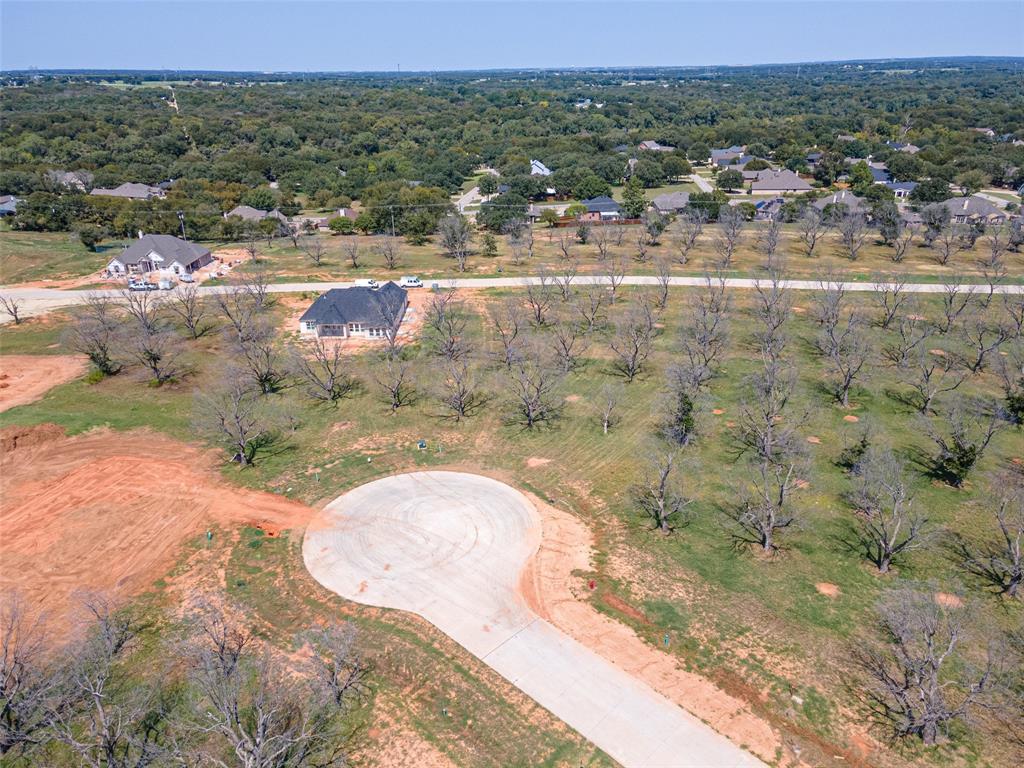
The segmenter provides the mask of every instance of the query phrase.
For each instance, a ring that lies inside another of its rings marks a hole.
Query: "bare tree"
[[[591,242],[595,243],[598,253],[598,259],[603,261],[609,257],[611,248],[613,241],[611,228],[607,226],[596,227],[590,238]]]
[[[296,243],[296,247],[300,248],[302,252],[310,261],[314,267],[320,267],[322,263],[325,252],[325,248],[322,240],[314,235],[300,239]]]
[[[749,394],[742,399],[739,421],[739,438],[743,451],[751,451],[757,461],[774,464],[786,462],[788,456],[799,453],[796,429],[799,419],[783,417],[793,394],[796,380],[795,371],[779,358],[764,353],[762,367],[747,379],[746,383]]]
[[[877,325],[884,330],[888,330],[898,314],[910,300],[911,296],[906,289],[906,276],[901,274],[891,274],[889,275],[876,275],[873,280],[872,298],[879,307],[880,315]]]
[[[269,294],[270,276],[265,269],[257,269],[240,277],[237,283],[238,287],[249,296],[258,311],[262,311],[272,304]]]
[[[199,293],[195,282],[179,285],[166,304],[168,310],[178,317],[188,331],[192,339],[198,339],[211,331],[214,326],[209,317],[209,304]]]
[[[603,265],[606,270],[610,290],[608,295],[610,304],[614,304],[616,300],[618,290],[625,278],[626,270],[626,260],[622,255],[609,258]]]
[[[757,248],[764,258],[765,267],[770,270],[777,267],[777,252],[781,242],[782,228],[781,217],[772,216],[758,228],[757,237]]]
[[[988,689],[992,672],[991,660],[981,669],[974,669],[963,656],[959,647],[967,640],[971,617],[966,609],[937,603],[930,591],[904,587],[889,595],[879,607],[880,629],[884,642],[880,644],[859,644],[855,657],[868,678],[867,700],[876,722],[887,728],[895,738],[916,737],[928,745],[936,744],[947,727],[967,716]]]
[[[22,305],[20,300],[16,297],[7,295],[9,296],[0,296],[0,306],[12,319],[15,325],[19,325],[22,319],[20,314]]]
[[[1008,319],[1011,332],[1014,339],[1019,339],[1024,333],[1024,295],[1007,294],[1002,294],[1002,300],[1004,313]]]
[[[1003,258],[1010,247],[1010,231],[1005,225],[994,225],[987,228],[984,240],[988,253],[983,265],[992,267],[1002,262]]]
[[[7,592],[2,595],[3,600],[0,604],[0,755],[22,756],[45,741],[55,715],[59,717],[67,702],[60,696],[62,677],[47,657],[49,635],[44,615],[31,613],[20,594]]]
[[[243,244],[244,249],[253,263],[258,263],[260,259],[259,242],[260,233],[256,227],[250,224],[245,229],[243,235],[244,239]]]
[[[898,338],[896,342],[885,346],[882,353],[895,367],[901,368],[909,365],[912,353],[920,348],[925,341],[931,337],[931,326],[920,316],[913,313],[908,313],[900,317],[896,330]]]
[[[386,268],[390,270],[396,269],[399,263],[399,254],[397,238],[392,235],[383,235],[376,237],[372,248],[382,259]]]
[[[727,339],[727,315],[729,304],[724,277],[705,274],[705,289],[696,295],[696,300],[689,303],[680,331],[680,349],[686,359],[685,364],[676,367],[675,377],[688,379],[694,389],[700,388],[713,376]],[[687,375],[682,374],[683,365],[688,371]]]
[[[917,225],[901,223],[898,227],[897,234],[892,243],[893,250],[890,258],[895,263],[901,263],[905,258],[919,231]]]
[[[804,248],[805,255],[809,258],[813,257],[818,243],[826,235],[826,226],[821,212],[813,206],[807,206],[797,221],[798,226],[799,238]]]
[[[696,245],[707,219],[705,210],[687,207],[677,218],[675,224],[670,233],[670,239],[676,253],[675,260],[681,264],[686,264],[693,249]]]
[[[392,413],[412,401],[415,395],[415,388],[413,380],[413,364],[407,360],[403,360],[391,355],[383,355],[377,363],[371,368],[371,376],[379,386]]]
[[[506,223],[504,228],[509,249],[512,255],[512,263],[519,266],[525,258],[532,258],[534,241],[532,229],[527,221],[521,219],[515,219]]]
[[[358,269],[360,265],[361,250],[359,240],[354,237],[344,238],[342,244],[342,248],[353,270]]]
[[[161,330],[163,323],[162,312],[164,308],[165,301],[162,296],[157,296],[147,291],[141,292],[122,290],[119,294],[123,308],[142,330],[151,334]]]
[[[691,501],[682,493],[675,471],[677,453],[673,449],[651,458],[642,478],[632,488],[633,501],[644,517],[650,519],[656,529],[665,534],[670,533],[677,521],[682,521],[682,516]]]
[[[581,358],[588,348],[588,342],[583,328],[571,320],[561,319],[554,326],[552,333],[554,344],[555,355],[564,373],[568,373],[575,369],[580,363]]]
[[[602,286],[591,283],[586,285],[577,293],[577,297],[573,304],[573,308],[582,318],[586,325],[585,332],[590,333],[600,324],[602,311],[607,297],[607,292]]]
[[[244,466],[252,464],[258,450],[269,442],[273,434],[264,401],[259,392],[251,386],[251,378],[239,370],[228,368],[218,385],[195,395],[194,422],[196,429],[214,441],[225,445],[234,460]]]
[[[723,205],[718,216],[718,226],[715,241],[715,248],[720,258],[719,265],[726,268],[731,264],[734,253],[741,243],[745,219],[743,213],[734,206]]]
[[[264,395],[279,391],[285,382],[285,373],[280,357],[276,336],[276,329],[270,321],[256,321],[249,333],[235,344],[235,352],[256,385]]]
[[[120,371],[121,363],[118,358],[118,352],[121,347],[121,333],[124,325],[122,319],[116,315],[114,303],[109,299],[94,294],[87,297],[82,318],[67,329],[62,338],[65,345],[77,353],[86,355],[94,367],[104,375],[114,375]]]
[[[1013,345],[1005,356],[1000,356],[997,360],[997,369],[1004,395],[1004,406],[1007,419],[1017,425],[1024,424],[1024,345],[1018,342]]]
[[[671,367],[667,374],[668,385],[661,409],[662,413],[659,425],[659,432],[668,442],[678,447],[686,446],[691,442],[696,430],[695,414],[696,410],[695,400],[698,383],[687,368]]]
[[[438,231],[441,240],[441,244],[446,256],[455,260],[459,271],[464,273],[470,250],[471,238],[471,230],[465,217],[457,213],[451,213],[442,217],[438,224]]]
[[[235,340],[241,342],[251,334],[256,322],[260,308],[250,293],[237,285],[228,287],[215,294],[215,302],[220,313],[227,322],[230,329],[233,333]]]
[[[971,351],[971,356],[967,363],[971,373],[979,373],[985,368],[986,362],[991,354],[998,351],[1002,344],[1012,337],[1012,330],[1010,326],[1003,323],[993,322],[988,319],[987,313],[981,311],[970,313],[963,323],[961,330],[961,338]]]
[[[760,547],[763,553],[770,554],[777,548],[777,536],[779,532],[793,525],[796,520],[796,514],[790,510],[789,497],[798,482],[796,461],[789,460],[781,462],[759,462],[758,474],[753,481],[751,491],[739,505],[726,509],[727,515],[731,518],[737,529],[736,536],[740,541]]]
[[[576,241],[575,235],[566,228],[560,230],[556,239],[556,243],[563,259],[567,261],[571,257]]]
[[[825,280],[819,282],[819,291],[815,296],[815,317],[821,327],[821,332],[815,346],[828,358],[833,355],[838,344],[839,327],[842,320],[846,294],[845,288],[841,282],[835,281],[830,274]]]
[[[53,714],[52,737],[71,751],[80,765],[90,768],[141,768],[156,764],[167,752],[162,742],[167,728],[169,712],[156,687],[128,676],[122,662],[136,650],[141,625],[130,613],[116,610],[106,599],[94,596],[87,599],[85,606],[91,617],[91,625],[87,639],[74,649],[65,663],[65,684],[73,705]]]
[[[652,244],[649,233],[642,227],[638,227],[635,233],[635,260],[644,264],[647,260],[647,254]]]
[[[466,356],[461,359],[447,362],[439,382],[439,400],[448,409],[448,415],[457,422],[472,415],[485,401],[474,369]],[[512,361],[508,367],[511,369]]]
[[[934,475],[955,487],[961,487],[971,471],[982,458],[992,438],[1002,425],[998,411],[984,408],[980,403],[966,403],[958,402],[945,414],[946,430],[940,431],[928,420],[923,423],[924,430],[936,444],[938,452],[932,461]]]
[[[616,330],[609,342],[613,354],[613,368],[626,378],[626,382],[632,382],[643,369],[651,351],[653,339],[653,327],[636,307],[631,307],[616,321]]]
[[[547,323],[547,314],[554,299],[554,294],[551,283],[551,278],[545,270],[540,270],[536,281],[530,280],[526,287],[526,301],[531,311],[533,325],[542,326]]]
[[[1024,583],[1024,512],[1024,485],[1019,474],[997,477],[992,487],[995,491],[994,516],[999,533],[995,540],[978,544],[974,544],[962,539],[955,546],[968,572],[983,579],[1000,593],[1012,599],[1024,595],[1021,588]]]
[[[907,381],[916,394],[914,405],[923,416],[932,412],[932,405],[939,395],[957,390],[966,378],[967,374],[962,368],[955,356],[947,354],[939,355],[920,349],[916,358],[916,364],[913,369],[914,376]]]
[[[149,330],[141,325],[131,330],[127,331],[123,338],[123,345],[125,354],[147,369],[152,375],[152,381],[159,385],[175,380],[187,371],[180,336],[172,330],[167,329]]]
[[[854,382],[861,374],[870,357],[873,342],[863,330],[859,314],[851,313],[842,328],[834,337],[834,345],[829,352],[829,360],[833,374],[836,400],[844,407],[849,407],[849,394]]]
[[[579,263],[574,259],[569,259],[564,261],[560,275],[555,275],[552,280],[559,290],[561,294],[562,301],[567,302],[570,300],[573,294],[572,283],[577,274]]]
[[[349,710],[370,692],[369,677],[372,666],[358,653],[355,628],[351,624],[335,625],[305,633],[302,637],[311,649],[309,664],[314,684],[321,688],[339,712]]]
[[[936,327],[939,333],[945,335],[951,331],[960,317],[972,304],[975,298],[974,287],[969,285],[965,287],[962,281],[958,276],[954,276],[943,285],[942,306],[943,319]]]
[[[602,388],[599,394],[598,404],[599,408],[599,415],[602,428],[603,434],[607,435],[609,431],[617,422],[617,411],[624,394],[623,388],[621,384],[606,384]]]
[[[356,386],[356,381],[350,373],[340,344],[317,337],[308,344],[301,346],[293,346],[290,352],[290,361],[289,368],[293,375],[302,382],[306,393],[310,398],[326,402],[336,403],[350,393]]]
[[[913,498],[908,486],[906,467],[891,451],[870,449],[858,463],[852,472],[857,482],[849,500],[858,513],[859,540],[867,558],[883,573],[888,573],[893,560],[902,554],[927,543],[927,519],[913,509]]]
[[[512,392],[515,409],[516,419],[527,428],[531,429],[555,417],[558,411],[558,404],[555,400],[555,392],[561,381],[562,375],[539,344],[533,343],[524,348],[522,356],[516,361],[507,375],[507,381]]]
[[[790,315],[791,309],[791,295],[780,273],[771,271],[768,281],[756,280],[755,285],[754,315],[760,324],[755,336],[763,351],[774,357],[780,355],[786,344],[784,326]]]
[[[432,296],[425,310],[425,325],[429,341],[435,354],[447,360],[457,360],[468,352],[465,331],[467,320],[464,308],[457,298],[455,290],[436,293]]]
[[[617,247],[622,247],[627,230],[627,228],[623,225],[616,222],[615,224],[603,225],[608,227],[613,243]]]
[[[936,262],[943,266],[948,265],[952,258],[964,250],[964,230],[962,226],[948,221],[938,232],[929,245],[934,253]]]
[[[497,333],[502,348],[500,361],[509,370],[520,354],[521,339],[520,335],[523,329],[524,321],[522,306],[518,300],[511,298],[506,298],[490,313],[492,324]]]
[[[658,310],[664,310],[667,306],[669,296],[670,292],[672,263],[668,258],[662,257],[658,257],[654,261],[657,283],[657,291],[655,300],[655,304]]]
[[[869,230],[865,216],[861,214],[847,211],[840,219],[838,225],[841,241],[846,252],[847,257],[852,261],[856,260],[867,239]]]
[[[987,310],[992,302],[999,287],[1008,278],[1008,270],[1005,263],[1000,260],[990,264],[986,262],[982,262],[982,271],[988,290],[980,299],[980,304],[981,308]]]

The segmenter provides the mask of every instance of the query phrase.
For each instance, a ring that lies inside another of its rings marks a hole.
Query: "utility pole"
[[[184,211],[177,211],[177,216],[179,220],[182,234],[182,239],[188,240],[187,239],[185,227],[185,220]]]

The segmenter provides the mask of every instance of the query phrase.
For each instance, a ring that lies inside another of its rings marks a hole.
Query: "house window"
[[[316,321],[306,321],[304,324],[306,330],[312,331],[316,329]]]
[[[359,332],[363,331],[362,323],[350,323],[349,328],[350,332]]]

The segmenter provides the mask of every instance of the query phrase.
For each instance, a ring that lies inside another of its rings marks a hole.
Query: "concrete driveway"
[[[517,589],[523,566],[537,549],[541,534],[541,517],[526,497],[507,485],[483,476],[452,472],[417,472],[385,478],[363,485],[330,503],[308,527],[302,548],[306,566],[317,581],[343,597],[360,603],[414,612],[430,622],[627,768],[686,768],[700,766],[760,766],[764,764],[661,695],[555,628],[530,610]]]

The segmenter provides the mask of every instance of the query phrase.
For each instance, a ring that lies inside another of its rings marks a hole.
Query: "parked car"
[[[175,285],[174,281],[167,278],[163,278],[158,281],[158,288],[161,290],[172,290]]]
[[[129,283],[128,288],[131,291],[141,291],[143,292],[160,290],[157,285],[144,281],[134,282]]]
[[[365,287],[373,289],[377,289],[379,286],[378,282],[374,279],[370,278],[366,278],[364,279],[356,279],[354,282],[355,287]]]
[[[401,277],[399,281],[399,286],[403,288],[416,288],[423,287],[423,281],[417,276],[411,276],[407,275]]]
[[[186,273],[179,276],[179,281],[183,283],[194,283],[195,279],[193,275],[189,273]]]

